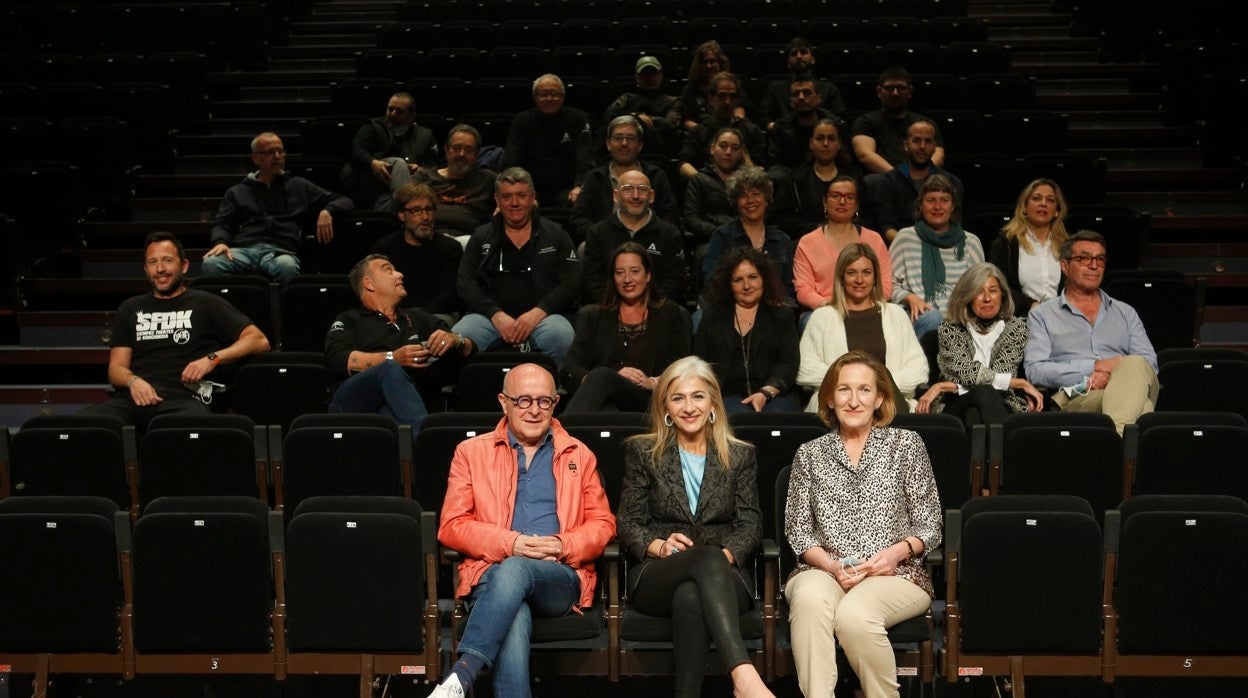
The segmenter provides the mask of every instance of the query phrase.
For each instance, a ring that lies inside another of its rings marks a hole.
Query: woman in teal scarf
[[[966,270],[984,260],[983,249],[978,237],[966,233],[959,222],[960,206],[956,190],[949,178],[933,173],[920,186],[916,200],[916,225],[899,230],[889,249],[893,264],[894,283],[891,300],[898,302],[908,309],[916,334],[920,338],[929,331],[934,331],[941,323],[952,289]]]

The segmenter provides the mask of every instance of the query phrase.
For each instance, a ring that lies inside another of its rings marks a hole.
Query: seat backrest
[[[1227,497],[1197,497],[1167,498],[1139,496],[1125,502],[1121,524],[1115,588],[1115,606],[1118,613],[1118,651],[1125,653],[1158,654],[1243,654],[1248,651],[1248,637],[1226,618],[1226,603],[1242,594],[1242,580],[1248,573],[1248,560],[1236,546],[1227,541],[1243,541],[1248,534],[1248,506],[1242,499]],[[1184,569],[1186,560],[1199,560],[1217,570],[1217,574],[1195,575]],[[1166,560],[1159,560],[1158,551],[1172,551]]]
[[[1103,547],[1100,526],[1085,503],[1069,497],[1001,497],[976,497],[963,505],[957,553],[959,578],[956,595],[961,615],[960,649],[965,652],[1035,653],[1042,652],[1097,652],[1101,639],[1102,553]]]
[[[221,496],[232,495],[265,498],[267,490],[267,455],[258,447],[254,434],[236,428],[215,426],[203,427],[186,426],[147,430],[139,443],[139,501],[144,510],[153,499],[168,496]],[[259,480],[263,472],[265,481]]]
[[[978,457],[982,481],[982,463],[985,444],[981,442],[976,445],[974,438],[986,439],[986,431],[981,427],[968,433],[966,426],[956,416],[942,413],[912,414],[896,415],[890,426],[915,431],[923,439],[932,467],[940,499],[942,512],[951,508],[959,508],[970,498],[977,495],[983,483],[973,479],[975,461]]]
[[[999,492],[1005,494],[1071,494],[1087,498],[1097,513],[1113,508],[1120,499],[1123,491],[1123,447],[1121,439],[1108,416],[1100,414],[1057,412],[1013,415],[1006,418],[1002,431]]]
[[[347,283],[291,283],[281,291],[280,310],[281,346],[283,350],[306,351],[324,350],[325,336],[337,315],[358,305],[358,299]]]
[[[239,369],[235,382],[234,408],[236,412],[247,415],[258,424],[281,426],[285,431],[296,417],[303,414],[325,412],[330,376],[324,364],[251,362]]]
[[[493,428],[481,429],[471,427],[431,426],[425,422],[417,435],[414,447],[413,480],[413,496],[425,510],[438,511],[442,510],[448,478],[451,460],[459,443],[468,438],[490,432]]]
[[[360,652],[421,651],[425,645],[422,615],[426,598],[424,547],[420,505],[411,499],[384,497],[315,497],[303,500],[286,529],[286,566],[287,636],[290,651],[351,651]]]
[[[135,445],[126,446],[126,439],[134,440],[133,432],[114,431],[113,426],[50,426],[55,420],[47,420],[48,427],[24,427],[13,435],[9,444],[9,479],[11,496],[49,495],[91,495],[107,497],[120,507],[129,508],[131,495],[127,470],[127,450],[134,453]],[[69,420],[65,423],[97,424],[88,420]]]
[[[1248,499],[1248,470],[1242,466],[1242,460],[1248,452],[1248,427],[1211,424],[1190,425],[1162,424],[1140,430],[1135,468],[1134,494],[1225,494]]]
[[[272,627],[269,619],[274,603],[267,504],[251,498],[194,498],[169,498],[156,502],[135,524],[132,537],[134,588],[133,614],[134,646],[140,653],[227,652],[269,652]]]
[[[300,426],[298,419],[283,439],[280,484],[281,500],[276,503],[289,514],[306,498],[316,495],[365,495],[404,496],[404,474],[397,427],[352,424],[348,422],[338,425],[325,424]]]
[[[1194,410],[1229,411],[1248,417],[1248,405],[1241,392],[1232,387],[1248,385],[1248,362],[1236,360],[1209,359],[1170,361],[1159,367],[1158,381],[1165,387],[1159,393],[1156,407],[1157,411]]]
[[[1160,277],[1128,278],[1109,281],[1102,286],[1106,294],[1129,305],[1137,311],[1152,346],[1157,350],[1173,347],[1192,347],[1198,332],[1196,325],[1197,310],[1195,288],[1184,279],[1167,278]]]
[[[108,499],[97,497],[49,497],[29,496],[0,500],[0,556],[9,572],[0,575],[0,597],[6,600],[0,612],[0,646],[11,652],[91,652],[114,653],[119,649],[117,618],[123,599],[114,524],[117,505]]]
[[[778,534],[773,528],[775,520],[774,504],[776,499],[773,492],[777,476],[781,469],[792,464],[797,451],[803,444],[829,434],[827,427],[821,423],[817,425],[806,423],[785,423],[781,420],[793,416],[785,414],[773,424],[765,425],[758,424],[734,426],[734,432],[737,437],[754,445],[758,466],[757,478],[759,490],[759,498],[765,538],[775,538]]]
[[[589,416],[604,418],[617,415],[615,423],[603,418],[600,423],[594,424],[587,420],[570,424],[561,418],[561,423],[571,436],[583,442],[596,457],[599,475],[613,511],[618,511],[625,470],[625,440],[635,436],[650,433],[649,424],[636,417],[646,417],[641,413],[589,413]]]

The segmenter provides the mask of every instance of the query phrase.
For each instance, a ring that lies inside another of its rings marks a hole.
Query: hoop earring
[[[709,423],[714,424],[716,420],[716,415],[714,410],[711,410],[709,418]]]
[[[670,413],[664,415],[663,420],[664,425],[670,428],[673,426],[673,422]]]

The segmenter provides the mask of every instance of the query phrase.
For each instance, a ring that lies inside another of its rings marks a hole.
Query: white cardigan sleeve
[[[907,312],[898,304],[886,303],[883,315],[883,324],[886,347],[886,356],[885,363],[898,387],[906,398],[912,410],[918,404],[913,395],[916,387],[928,379],[929,369],[927,358],[915,334]]]

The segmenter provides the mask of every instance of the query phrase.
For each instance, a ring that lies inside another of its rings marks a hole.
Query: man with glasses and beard
[[[1111,416],[1121,436],[1125,424],[1134,423],[1140,414],[1153,411],[1159,391],[1156,354],[1138,314],[1131,306],[1107,295],[1101,288],[1106,266],[1106,246],[1104,237],[1095,231],[1081,230],[1069,237],[1060,248],[1060,267],[1066,281],[1064,290],[1056,296],[1033,307],[1028,315],[1029,333],[1024,356],[1026,377],[1037,387],[1054,391],[1053,400],[1063,411],[1104,413]]]
[[[678,228],[655,213],[652,206],[657,194],[644,172],[631,170],[620,175],[613,192],[614,210],[590,229],[586,238],[583,257],[584,301],[590,304],[602,302],[607,285],[612,283],[611,259],[618,246],[630,241],[640,244],[653,259],[655,272],[653,287],[661,291],[664,297],[679,304],[684,300],[688,273],[684,252],[684,239]]]
[[[385,255],[405,278],[406,294],[402,304],[406,307],[418,307],[453,324],[452,314],[459,310],[459,302],[455,287],[458,264],[463,255],[463,247],[453,238],[437,229],[438,202],[435,193],[429,185],[408,183],[395,192],[395,209],[404,229],[378,239],[372,249],[373,253]]]
[[[450,129],[444,146],[446,166],[438,169],[422,168],[412,176],[414,182],[428,184],[437,196],[439,224],[455,235],[469,235],[479,226],[489,221],[495,206],[493,195],[495,172],[478,166],[477,160],[482,143],[481,133],[469,124],[457,124]]]

